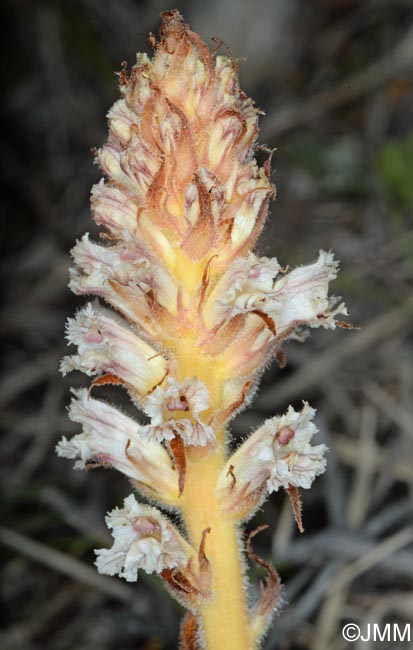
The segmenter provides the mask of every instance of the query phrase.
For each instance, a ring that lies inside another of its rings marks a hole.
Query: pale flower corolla
[[[176,491],[176,475],[167,451],[158,443],[142,440],[138,433],[138,423],[103,401],[90,398],[86,389],[73,391],[75,396],[72,400],[69,409],[69,416],[72,421],[82,425],[82,432],[68,440],[64,436],[57,445],[56,450],[60,457],[76,459],[75,468],[80,470],[96,464],[113,467],[135,481],[151,486],[155,491]]]
[[[210,298],[209,318],[217,322],[224,319],[229,319],[239,314],[258,313],[266,314],[273,322],[276,340],[281,340],[292,334],[299,326],[333,328],[337,325],[333,317],[339,314],[348,314],[343,303],[335,307],[337,300],[328,296],[329,282],[336,277],[338,265],[331,253],[320,251],[318,260],[310,265],[299,267],[287,273],[283,271],[275,258],[257,258],[251,251],[247,258],[237,259],[233,264],[217,286]]]
[[[140,435],[145,439],[160,442],[164,440],[172,440],[176,435],[180,436],[186,446],[205,446],[214,444],[215,436],[213,429],[200,419],[200,413],[208,409],[209,403],[208,390],[203,382],[196,378],[190,379],[186,378],[181,384],[169,376],[166,381],[166,388],[157,387],[153,392],[148,395],[143,404],[143,410],[151,419],[151,424],[139,428]]]
[[[90,240],[87,232],[71,251],[76,266],[70,269],[70,287],[73,292],[79,294],[92,294],[103,298],[131,321],[137,323],[149,335],[154,335],[154,315],[150,306],[154,301],[172,313],[176,312],[177,296],[177,287],[169,273],[148,254],[132,244],[120,244],[109,246],[103,246]]]
[[[324,444],[311,446],[312,437],[317,433],[317,429],[312,420],[315,414],[315,410],[305,403],[301,412],[297,412],[290,406],[286,414],[269,419],[253,435],[257,444],[257,462],[266,465],[270,471],[270,475],[267,481],[267,488],[269,493],[276,491],[281,487],[287,488],[291,486],[309,489],[317,476],[325,471],[326,463],[324,455],[327,448]]]
[[[270,418],[245,441],[228,460],[218,482],[218,493],[221,493],[225,509],[242,511],[244,501],[250,500],[258,506],[263,496],[282,488],[310,488],[315,478],[325,470],[326,462],[324,455],[327,449],[324,444],[312,446],[310,442],[318,430],[312,420],[316,412],[305,402],[300,413],[290,407],[285,415]]]
[[[161,572],[165,569],[182,568],[187,565],[192,555],[192,549],[175,528],[161,513],[158,509],[138,503],[133,494],[124,499],[124,508],[116,508],[107,515],[106,520],[107,525],[112,531],[114,542],[112,548],[96,550],[97,559],[95,563],[100,573],[112,576],[117,574],[130,582],[136,581],[138,576],[138,570],[143,569],[148,573]]]
[[[61,364],[61,371],[65,374],[73,370],[80,370],[89,376],[98,375],[102,373],[112,373],[134,389],[141,393],[145,394],[164,378],[166,371],[166,361],[157,351],[137,336],[125,325],[120,324],[119,320],[112,317],[107,311],[89,304],[78,312],[75,318],[69,318],[67,325],[67,340],[78,347],[78,354],[65,357]]]

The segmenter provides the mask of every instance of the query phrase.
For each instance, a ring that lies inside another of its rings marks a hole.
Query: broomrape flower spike
[[[96,155],[105,178],[92,188],[91,206],[94,219],[103,229],[104,243],[93,242],[87,234],[75,244],[69,285],[76,294],[96,297],[67,322],[67,340],[78,349],[62,360],[62,373],[79,370],[94,378],[89,390],[75,391],[68,415],[83,431],[57,444],[57,455],[75,460],[75,469],[109,466],[122,472],[149,506],[137,501],[134,492],[106,520],[114,538],[112,548],[96,550],[98,571],[135,581],[139,570],[159,573],[169,591],[190,611],[181,629],[181,648],[250,650],[258,647],[280,602],[280,580],[273,566],[253,553],[250,534],[246,548],[238,529],[274,490],[284,489],[290,498],[298,525],[302,529],[299,489],[308,489],[325,468],[325,446],[312,442],[317,430],[313,420],[315,412],[306,402],[298,413],[291,406],[284,415],[270,418],[229,456],[229,420],[250,401],[264,367],[273,359],[281,360],[283,342],[308,328],[345,326],[335,317],[347,313],[343,304],[329,296],[329,283],[336,277],[338,265],[330,252],[320,251],[317,261],[288,271],[274,258],[258,257],[254,250],[274,189],[270,180],[270,158],[261,168],[254,159],[259,111],[239,87],[236,61],[211,50],[185,24],[177,10],[163,14],[159,42],[152,35],[153,59],[141,53],[129,74],[124,66],[119,74],[121,97],[108,113],[109,139]],[[127,416],[89,393],[107,383],[121,385],[148,421]],[[268,572],[258,602],[250,602],[247,595],[244,554]],[[162,507],[179,514],[181,530],[160,512]]]

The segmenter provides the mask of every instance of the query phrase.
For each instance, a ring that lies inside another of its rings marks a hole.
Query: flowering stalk
[[[78,369],[95,378],[89,390],[76,391],[68,415],[82,426],[82,432],[70,440],[63,438],[57,446],[58,455],[76,459],[75,468],[111,465],[129,477],[135,490],[154,505],[141,505],[132,494],[106,518],[114,539],[113,548],[97,550],[97,570],[135,582],[139,569],[160,574],[171,593],[190,611],[182,626],[181,648],[249,650],[258,646],[280,601],[280,583],[274,568],[254,555],[248,539],[249,556],[265,567],[268,575],[258,602],[251,604],[246,592],[244,545],[238,527],[253,514],[269,493],[282,488],[289,494],[298,525],[302,529],[299,488],[309,488],[316,476],[325,470],[324,445],[312,446],[314,410],[305,403],[300,413],[290,407],[285,415],[269,419],[229,456],[229,420],[250,401],[264,366],[274,358],[282,359],[282,343],[308,327],[335,328],[335,315],[346,313],[344,305],[328,297],[328,286],[338,270],[332,254],[321,251],[316,262],[287,272],[276,260],[256,256],[253,249],[264,222],[272,194],[269,161],[260,168],[254,158],[258,110],[239,88],[235,60],[214,53],[184,24],[177,10],[163,14],[160,42],[150,37],[156,53],[152,59],[140,54],[128,77],[125,68],[120,74],[121,99],[109,110],[109,140],[96,155],[106,178],[92,189],[92,209],[95,222],[104,228],[104,244],[93,243],[87,234],[74,247],[70,286],[75,293],[99,296],[110,308],[88,303],[67,325],[67,339],[78,351],[62,360],[63,373]],[[124,386],[136,406],[149,418],[144,425],[90,395],[91,389],[109,383]],[[180,532],[158,507],[179,513],[184,527]]]

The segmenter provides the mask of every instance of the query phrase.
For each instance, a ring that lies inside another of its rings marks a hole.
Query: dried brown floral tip
[[[251,629],[251,642],[253,648],[262,639],[271,623],[273,617],[282,604],[282,596],[281,581],[277,571],[272,565],[255,554],[252,548],[251,540],[258,534],[269,527],[263,525],[250,532],[247,539],[247,551],[250,558],[265,569],[267,573],[266,579],[260,583],[261,597],[250,610]]]
[[[211,527],[207,527],[202,533],[202,536],[199,549],[198,556],[199,564],[201,569],[206,567],[210,564],[209,563],[208,559],[205,553],[206,540],[207,536],[211,531]]]
[[[181,625],[179,645],[179,650],[200,650],[201,647],[199,643],[198,632],[198,625],[196,617],[190,610],[185,616],[183,620]]]
[[[300,533],[304,533],[304,529],[302,521],[302,505],[299,493],[297,487],[293,485],[287,485],[286,492],[288,493],[293,510],[295,520],[297,524]]]
[[[171,451],[175,461],[178,474],[178,480],[179,496],[181,496],[184,490],[186,471],[186,460],[184,443],[180,435],[175,435],[170,441],[169,446],[170,444]]]

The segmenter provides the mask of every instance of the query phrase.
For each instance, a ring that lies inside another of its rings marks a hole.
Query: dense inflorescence
[[[97,296],[109,306],[95,302],[84,307],[67,324],[67,339],[78,351],[62,360],[62,371],[80,370],[93,378],[91,389],[106,383],[122,385],[150,422],[143,425],[85,391],[75,392],[68,416],[83,427],[82,433],[58,443],[58,455],[76,459],[75,467],[110,465],[123,472],[142,495],[158,505],[181,512],[187,530],[185,536],[156,507],[138,504],[132,494],[106,519],[114,538],[113,548],[96,551],[98,571],[136,581],[138,569],[159,572],[174,595],[199,617],[199,637],[212,649],[208,617],[220,597],[218,555],[233,543],[239,556],[236,527],[256,510],[268,493],[284,488],[290,495],[300,528],[301,518],[298,488],[309,488],[316,476],[325,470],[324,445],[312,446],[314,410],[305,403],[300,413],[290,408],[284,416],[268,419],[229,459],[226,454],[229,418],[247,403],[267,362],[281,355],[281,344],[307,327],[335,328],[335,315],[346,312],[344,306],[328,296],[328,286],[338,269],[331,253],[321,251],[315,263],[288,271],[275,260],[256,256],[252,251],[262,228],[274,189],[269,178],[269,159],[261,168],[254,159],[259,111],[239,88],[236,61],[211,51],[174,11],[164,14],[159,43],[152,37],[155,53],[153,58],[140,54],[129,75],[124,68],[120,74],[121,99],[109,110],[109,139],[96,155],[105,178],[92,189],[92,215],[103,230],[104,243],[91,242],[88,233],[74,246],[70,286],[76,294]],[[267,625],[280,592],[271,571],[260,605],[250,609],[250,631],[243,647],[254,647]],[[242,587],[242,563],[234,559],[239,574]]]

